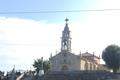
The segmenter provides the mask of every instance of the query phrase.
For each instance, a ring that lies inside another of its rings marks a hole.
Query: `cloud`
[[[14,61],[10,63],[13,65],[14,64],[18,65],[23,64],[30,65],[32,64],[34,59],[39,58],[43,56],[47,59],[52,51],[53,55],[55,55],[56,50],[60,51],[61,44],[61,40],[60,38],[62,35],[62,31],[64,27],[64,22],[60,24],[55,24],[57,23],[52,24],[48,22],[50,21],[44,20],[33,20],[14,17],[0,17],[0,32],[1,30],[2,34],[0,34],[0,45],[1,49],[0,50],[1,54],[2,54],[6,55],[5,59]],[[97,55],[101,54],[103,49],[108,45],[111,44],[115,44],[120,45],[120,39],[119,35],[120,33],[119,29],[120,23],[119,24],[120,18],[120,14],[119,16],[120,11],[102,11],[100,12],[90,12],[86,13],[86,17],[85,17],[81,19],[78,15],[78,20],[74,21],[69,23],[69,27],[71,31],[72,43],[72,52],[76,53],[74,54],[79,54],[80,50],[82,52],[88,51],[92,53],[93,51]]]
[[[73,52],[76,52],[74,53],[79,54],[80,50],[81,52],[85,52],[87,51],[93,53],[91,52],[95,52],[95,55],[101,55],[103,50],[106,49],[104,48],[111,44],[115,44],[120,46],[120,36],[119,38],[120,30],[119,32],[120,28],[120,14],[119,16],[120,11],[103,11],[99,12],[90,12],[86,13],[87,15],[87,17],[84,17],[83,21],[82,19],[75,21],[77,22],[72,22],[71,27],[70,27],[72,31],[71,36],[72,34],[72,48]],[[100,62],[104,63],[103,61]]]
[[[59,25],[61,24],[48,24],[47,21],[42,20],[42,21],[31,20],[29,19],[24,19],[11,17],[5,18],[7,17],[1,17],[0,20],[0,30],[1,30],[6,34],[1,34],[0,43],[1,51],[0,49],[1,54],[4,54],[4,56],[2,55],[0,56],[2,60],[6,60],[6,62],[4,64],[18,65],[29,64],[29,65],[32,64],[34,59],[39,58],[43,56],[47,59],[52,51],[58,49],[56,48],[55,48],[60,37],[60,36],[57,35],[62,33],[59,31],[58,33],[58,29],[59,30],[63,28]],[[15,60],[12,60],[12,58],[15,58]],[[8,61],[10,62],[7,62]],[[1,63],[2,65],[2,62]]]

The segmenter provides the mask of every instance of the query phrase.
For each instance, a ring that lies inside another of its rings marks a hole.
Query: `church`
[[[88,70],[99,70],[100,61],[100,57],[94,55],[94,53],[92,54],[88,52],[82,53],[81,53],[78,55],[77,55],[73,53],[72,54],[71,47],[71,38],[72,40],[70,33],[71,35],[71,33],[68,26],[68,20],[66,17],[65,21],[66,21],[64,29],[62,32],[61,45],[61,51],[57,54],[53,56],[51,56],[49,62],[50,60],[50,71],[73,71]]]

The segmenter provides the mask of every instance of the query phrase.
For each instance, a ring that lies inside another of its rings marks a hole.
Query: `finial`
[[[95,56],[95,52],[93,52],[93,56]]]
[[[66,23],[70,20],[68,18],[65,19]]]
[[[81,50],[80,53],[81,55]]]
[[[43,57],[41,57],[42,62],[43,61]]]
[[[14,70],[15,69],[15,65],[13,65]]]
[[[80,57],[82,57],[81,50],[80,52]]]
[[[56,51],[56,55],[58,53],[57,49]]]
[[[52,52],[50,55],[50,58],[52,58]]]

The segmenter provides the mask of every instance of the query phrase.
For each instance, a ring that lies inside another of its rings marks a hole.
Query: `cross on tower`
[[[70,20],[68,18],[65,19],[66,23]]]

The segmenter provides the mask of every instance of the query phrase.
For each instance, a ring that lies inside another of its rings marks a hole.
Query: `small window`
[[[66,59],[64,59],[63,62],[66,63]]]

